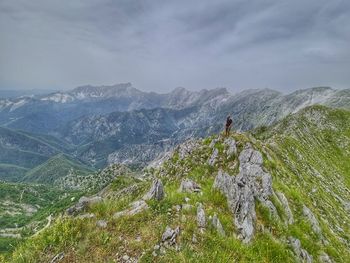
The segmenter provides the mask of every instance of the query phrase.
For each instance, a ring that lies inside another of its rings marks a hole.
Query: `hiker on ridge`
[[[232,124],[233,120],[232,120],[230,115],[229,115],[226,120],[225,131],[225,135],[228,136],[230,135],[230,131]]]

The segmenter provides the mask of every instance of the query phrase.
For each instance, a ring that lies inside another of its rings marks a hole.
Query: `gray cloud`
[[[199,1],[191,0],[182,1],[148,0],[141,1],[131,0],[77,0],[73,1],[51,0],[1,0],[0,5],[0,88],[48,88],[63,89],[85,84],[111,84],[121,82],[132,82],[137,88],[164,92],[179,86],[195,89],[223,86],[235,91],[250,88],[272,88],[284,91],[321,85],[327,85],[339,88],[348,88],[350,79],[350,2],[338,0],[279,1],[275,0],[219,0],[215,1],[203,0]]]

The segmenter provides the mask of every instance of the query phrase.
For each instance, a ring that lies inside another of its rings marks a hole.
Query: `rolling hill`
[[[50,159],[27,172],[23,179],[24,182],[38,183],[45,184],[53,184],[57,180],[68,175],[73,174],[77,174],[81,176],[87,175],[95,171],[81,163],[79,163],[68,156],[64,154],[60,153],[50,158]]]

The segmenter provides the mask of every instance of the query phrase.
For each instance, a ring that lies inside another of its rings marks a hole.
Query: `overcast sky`
[[[286,91],[315,86],[331,86],[337,88],[350,88],[350,1],[328,0],[188,0],[180,1],[150,0],[0,0],[0,89],[69,89],[79,85],[90,84],[96,85],[132,82],[135,88],[164,92],[179,86],[194,90],[205,88],[226,87],[233,91],[251,88],[269,88]]]

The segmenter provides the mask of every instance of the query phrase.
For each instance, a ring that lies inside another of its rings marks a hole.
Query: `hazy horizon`
[[[2,38],[0,45],[0,90],[68,90],[88,84],[96,86],[117,83],[131,82],[135,88],[145,91],[168,92],[179,86],[190,90],[211,89],[223,86],[233,93],[248,89],[260,89],[269,88],[287,93],[295,90],[321,86],[328,86],[338,89],[349,88],[350,78],[350,50],[348,46],[350,39],[350,2],[338,0],[329,2],[325,0],[295,1],[244,1],[240,0],[200,1],[178,1],[174,2],[121,0],[115,1],[108,0],[44,1],[3,0],[0,4],[0,31]]]

